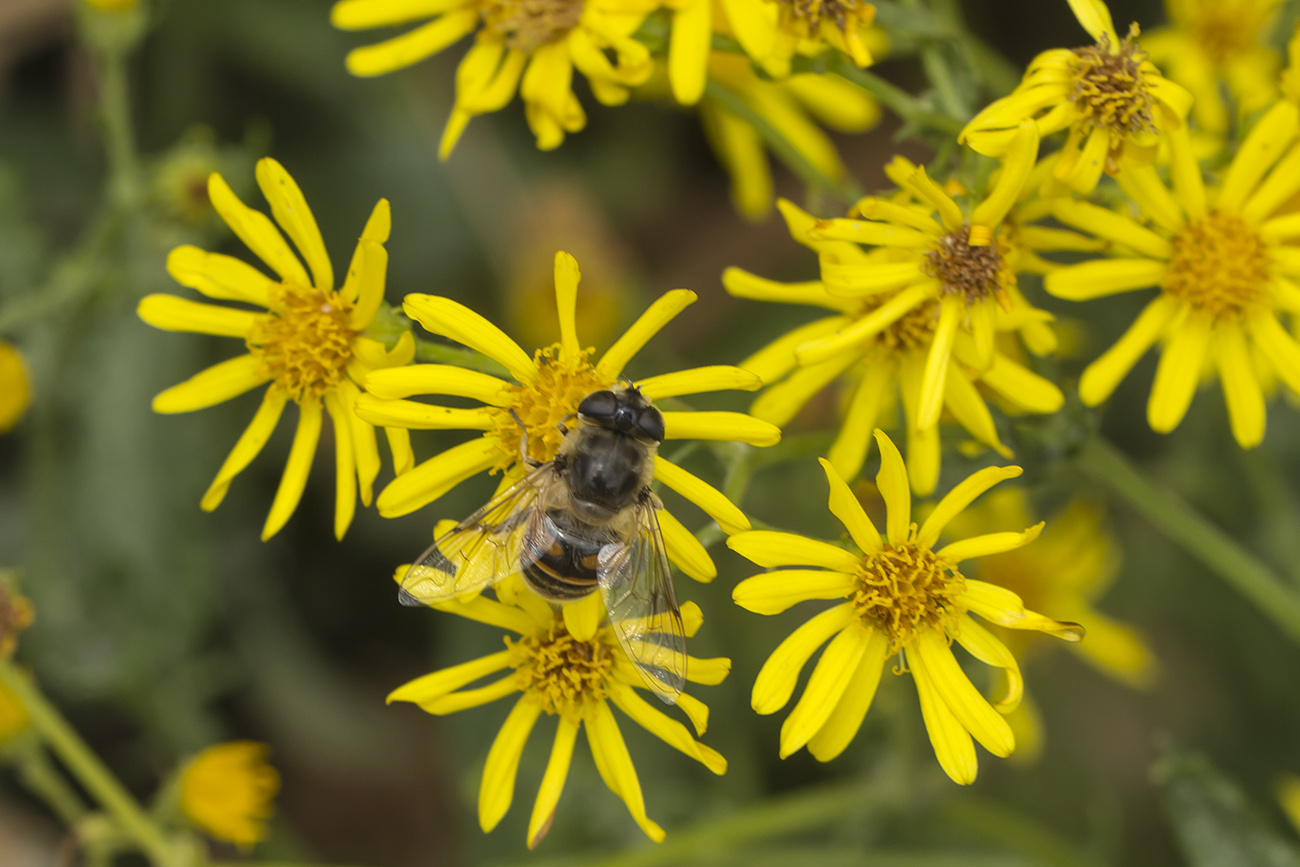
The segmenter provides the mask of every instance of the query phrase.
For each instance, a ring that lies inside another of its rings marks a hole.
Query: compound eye
[[[665,435],[665,423],[662,413],[652,405],[643,409],[639,415],[637,422],[637,434],[656,443],[662,443]]]
[[[619,402],[616,395],[611,390],[602,390],[594,392],[583,398],[578,407],[578,414],[593,421],[608,423],[612,421],[619,407]]]

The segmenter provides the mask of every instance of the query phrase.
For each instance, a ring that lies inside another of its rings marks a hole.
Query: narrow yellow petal
[[[551,826],[559,799],[562,793],[571,761],[579,726],[579,721],[561,713],[558,722],[556,735],[530,819],[527,834],[527,844],[529,849],[535,848],[545,836]]]
[[[961,723],[938,692],[931,675],[921,657],[910,649],[904,652],[915,681],[925,726],[939,763],[947,775],[960,785],[968,785],[974,781],[977,773],[977,761],[973,742],[968,731]]]
[[[349,314],[349,327],[360,332],[370,325],[384,300],[388,259],[387,251],[380,243],[363,238],[358,243],[345,282],[344,297],[354,290],[357,300]]]
[[[718,411],[714,412],[694,411],[664,411],[665,440],[689,439],[734,441],[762,447],[772,446],[780,441],[780,429],[767,422],[742,413]]]
[[[840,430],[827,455],[828,459],[842,478],[849,480],[857,477],[865,460],[871,436],[890,394],[892,384],[892,372],[889,365],[876,364],[865,366],[850,402]]]
[[[800,367],[783,380],[766,388],[750,407],[750,415],[780,427],[788,424],[809,401],[834,381],[851,365],[859,360],[855,354],[846,352],[831,357],[825,360]]]
[[[1131,248],[1144,255],[1155,259],[1168,260],[1172,255],[1172,246],[1169,241],[1132,219],[1105,208],[1078,200],[1070,199],[1059,199],[1053,205],[1052,214],[1062,222],[1098,237],[1113,241]]]
[[[759,220],[771,210],[773,195],[773,179],[763,140],[753,126],[711,101],[703,101],[698,108],[701,122],[708,140],[718,160],[726,170],[730,179],[732,203],[746,217]]]
[[[341,541],[355,514],[357,493],[356,462],[350,419],[351,411],[343,408],[336,393],[329,393],[324,396],[325,407],[331,418],[335,439],[336,489],[334,530],[336,539]]]
[[[284,472],[261,535],[262,541],[266,541],[281,529],[295,510],[303,494],[322,427],[322,407],[319,401],[312,400],[299,404],[299,419]]]
[[[223,463],[216,476],[201,500],[201,508],[208,512],[214,510],[223,499],[233,478],[250,464],[264,447],[280,418],[288,397],[282,390],[273,388],[267,390],[256,414]]]
[[[466,479],[493,466],[501,456],[500,443],[493,438],[482,436],[456,446],[428,459],[396,478],[385,487],[376,500],[376,506],[383,517],[395,517],[412,512],[437,499]]]
[[[1199,163],[1196,159],[1186,126],[1179,126],[1168,131],[1166,136],[1171,158],[1171,172],[1176,196],[1189,220],[1201,220],[1207,212],[1206,190]]]
[[[212,406],[242,394],[270,380],[261,360],[250,354],[245,354],[209,367],[189,379],[158,394],[153,400],[152,407],[155,412],[167,414],[187,412]]]
[[[1244,335],[1240,327],[1233,324],[1225,324],[1214,330],[1211,347],[1222,385],[1232,431],[1241,448],[1251,448],[1262,442],[1266,424],[1266,409],[1263,391],[1255,371]]]
[[[786,532],[758,530],[741,533],[728,537],[726,545],[739,554],[754,563],[765,568],[791,566],[814,566],[840,572],[855,572],[861,562],[860,557],[852,552],[828,543]]]
[[[657,454],[654,459],[654,478],[697,505],[716,521],[728,536],[751,529],[751,524],[740,509],[730,502],[723,493],[687,471]]]
[[[340,0],[331,9],[331,23],[334,27],[345,30],[359,30],[399,24],[436,15],[462,4],[465,0]]]
[[[939,316],[926,360],[917,412],[916,427],[922,430],[927,430],[937,425],[943,405],[946,378],[951,366],[952,345],[965,310],[965,303],[957,296],[946,296],[941,300]]]
[[[706,550],[693,533],[665,508],[657,513],[666,553],[670,561],[690,577],[702,583],[708,583],[716,577],[716,567]]]
[[[654,335],[683,310],[697,299],[696,293],[683,289],[676,289],[665,293],[650,306],[605,353],[595,366],[600,374],[610,379],[617,379],[626,365]]]
[[[1289,151],[1245,202],[1241,210],[1241,217],[1248,223],[1255,225],[1263,222],[1280,209],[1293,196],[1300,191],[1300,147],[1293,146]],[[1262,234],[1267,234],[1267,226]]]
[[[1008,628],[1041,631],[1070,642],[1080,642],[1086,631],[1076,623],[1056,621],[1025,608],[1020,597],[1010,590],[985,582],[967,578],[964,591],[959,594],[956,601],[981,617]]]
[[[938,280],[927,280],[903,290],[867,315],[854,321],[848,321],[832,334],[811,340],[798,346],[794,352],[799,364],[811,364],[826,360],[837,354],[854,350],[925,301],[936,296],[939,291]]]
[[[995,352],[993,365],[979,376],[979,381],[996,391],[1005,399],[1026,411],[1036,413],[1054,413],[1064,405],[1064,395],[1058,386],[1005,356]]]
[[[1210,325],[1198,316],[1187,316],[1171,333],[1160,359],[1148,404],[1148,421],[1153,430],[1160,433],[1172,431],[1183,418],[1195,393],[1209,344]]]
[[[715,774],[723,774],[727,766],[725,760],[718,754],[696,742],[684,725],[669,717],[646,701],[626,684],[613,683],[610,690],[610,696],[615,705],[644,729],[678,751],[704,764]]]
[[[404,311],[429,331],[449,338],[484,354],[503,365],[518,382],[528,383],[537,379],[536,367],[531,357],[501,330],[479,314],[452,300],[438,296],[408,293],[403,302]]]
[[[895,545],[906,541],[911,523],[911,495],[907,477],[907,471],[902,456],[890,438],[881,429],[875,429],[874,435],[881,453],[881,466],[876,478],[878,488],[886,503],[887,515],[887,538],[889,543]]]
[[[1080,399],[1087,405],[1095,406],[1105,401],[1137,362],[1161,336],[1178,311],[1178,303],[1162,294],[1149,304],[1120,339],[1109,349],[1088,366],[1081,377],[1079,388]]]
[[[1045,522],[1041,522],[1022,532],[997,532],[968,538],[948,545],[938,550],[936,555],[956,563],[964,560],[1006,552],[1023,546],[1035,540],[1045,526]]]
[[[180,284],[216,299],[243,301],[270,308],[270,289],[278,283],[252,266],[230,256],[206,252],[196,247],[187,245],[174,248],[168,255],[166,266],[169,274]]]
[[[479,19],[477,9],[457,9],[404,34],[377,44],[354,49],[346,57],[346,67],[351,74],[360,77],[378,76],[412,65],[450,46],[475,29]]]
[[[918,633],[908,650],[909,660],[920,661],[931,681],[933,687],[961,724],[990,752],[1000,757],[1005,757],[1015,750],[1014,736],[1006,721],[974,687],[957,662],[945,638],[935,630],[926,630]]]
[[[434,700],[470,684],[488,675],[509,667],[511,663],[511,654],[507,649],[490,655],[436,671],[413,680],[392,691],[386,698],[387,704],[396,701],[422,703]]]
[[[960,208],[953,199],[944,192],[927,174],[925,168],[921,166],[914,169],[901,185],[908,188],[921,198],[929,202],[938,212],[942,224],[948,232],[954,232],[961,228],[965,221]]]
[[[727,292],[735,297],[780,303],[803,304],[824,307],[838,311],[844,309],[845,302],[828,294],[821,280],[789,283],[763,278],[733,266],[726,269],[722,277],[723,285]]]
[[[760,670],[752,690],[751,701],[754,710],[761,715],[773,713],[785,706],[793,693],[800,673],[812,654],[834,635],[852,624],[855,616],[852,604],[844,603],[814,616],[794,631],[773,651]]]
[[[1007,692],[994,706],[999,712],[1008,713],[1018,705],[1023,695],[1023,678],[1016,660],[1008,648],[999,639],[968,615],[960,617],[956,639],[967,651],[984,663],[1002,668],[1008,680]]]
[[[1071,135],[1053,169],[1053,177],[1078,195],[1089,195],[1100,180],[1111,148],[1111,130],[1103,124],[1085,132],[1085,127],[1077,126],[1071,131]]]
[[[704,92],[707,74],[707,66],[712,35],[712,4],[707,0],[688,0],[673,12],[668,58],[668,72],[673,95],[680,105],[693,105],[698,103]]]
[[[478,595],[471,598],[458,597],[434,606],[437,610],[525,635],[538,631],[539,623],[528,612],[514,605],[508,605],[482,595]],[[432,533],[435,538],[455,526],[455,521],[449,519],[445,528],[440,520]],[[394,580],[400,584],[404,579],[409,566],[404,566],[395,571]],[[544,603],[547,624],[554,618],[548,604]],[[504,585],[497,585],[499,589]]]
[[[767,385],[775,382],[790,373],[798,364],[795,353],[796,348],[809,341],[835,333],[850,321],[846,316],[831,316],[797,327],[783,335],[742,361],[739,366],[754,373]]]
[[[753,391],[761,388],[763,380],[750,370],[728,365],[714,365],[683,370],[651,377],[640,381],[636,384],[645,397],[653,402],[665,398],[724,390],[736,390]]]
[[[559,250],[554,256],[554,285],[560,329],[560,358],[572,359],[577,358],[581,350],[576,328],[576,307],[578,286],[581,276],[577,261],[572,255]]]
[[[575,640],[586,642],[594,638],[605,613],[604,606],[598,593],[592,593],[579,600],[562,605],[561,610],[565,627]]]
[[[960,424],[978,440],[989,445],[1005,457],[1010,457],[1010,452],[1000,441],[992,416],[983,398],[975,386],[959,368],[950,371],[946,382],[944,404]]]
[[[1167,274],[1168,264],[1163,261],[1148,259],[1099,259],[1065,267],[1050,273],[1044,277],[1044,288],[1055,296],[1075,301],[1083,301],[1160,284]]]
[[[820,259],[822,280],[828,292],[833,296],[853,298],[879,294],[924,282],[926,277],[920,261],[912,261],[897,263],[883,263],[872,261],[842,260],[838,257],[823,255]]]
[[[1265,312],[1248,321],[1248,329],[1257,347],[1276,373],[1293,391],[1300,392],[1300,346],[1283,328],[1271,312]]]
[[[827,478],[830,490],[828,505],[833,515],[844,525],[856,545],[865,553],[869,553],[881,550],[883,546],[881,536],[864,510],[861,503],[849,488],[846,482],[835,470],[829,461],[819,458],[819,462]]]
[[[801,697],[781,728],[779,753],[781,758],[786,758],[801,748],[819,731],[844,695],[866,649],[873,631],[854,621],[839,632],[830,642],[816,664]]]
[[[471,708],[478,707],[498,700],[519,691],[518,680],[511,674],[485,686],[473,689],[459,691],[421,703],[420,708],[430,714],[439,716],[452,714]]]
[[[661,842],[665,835],[664,830],[646,816],[644,802],[637,775],[619,728],[607,703],[603,701],[592,701],[585,706],[583,718],[587,728],[589,743],[597,769],[609,789],[623,800],[634,820],[653,841]]]
[[[771,53],[776,42],[777,32],[777,10],[765,4],[756,4],[739,0],[722,0],[721,5],[725,13],[727,23],[731,28],[747,55],[754,58],[765,58]]]
[[[858,731],[873,700],[882,674],[889,641],[879,630],[870,629],[868,642],[842,696],[821,726],[808,742],[808,751],[819,761],[827,763],[844,751]]]
[[[799,602],[817,599],[839,599],[847,597],[853,588],[853,577],[852,573],[816,570],[779,570],[754,576],[739,583],[733,590],[732,598],[740,607],[757,614],[772,615],[786,610]]]
[[[1000,482],[1020,476],[1024,470],[1017,466],[1002,467],[987,467],[977,471],[952,488],[939,502],[922,525],[917,535],[917,544],[932,548],[949,522],[959,514],[974,500]]]
[[[541,705],[525,696],[516,702],[493,742],[488,755],[479,791],[478,810],[480,825],[485,832],[490,831],[498,824],[510,807],[513,797],[519,763],[527,740],[541,712]]]
[[[982,202],[972,212],[970,220],[972,227],[980,226],[993,228],[999,225],[1019,197],[1034,166],[1039,144],[1038,130],[1033,120],[1027,118],[1022,120],[1002,162],[1001,170],[993,187]]]
[[[157,328],[170,331],[206,334],[219,336],[244,337],[251,330],[261,314],[229,307],[202,303],[166,294],[150,294],[141,299],[137,308],[137,313],[143,321]]]
[[[1153,166],[1128,165],[1114,178],[1128,197],[1138,204],[1143,213],[1167,231],[1175,234],[1185,225],[1185,218],[1181,208],[1161,179]]]
[[[414,455],[410,445],[409,432],[403,428],[385,427],[385,437],[392,457],[395,474],[400,475],[410,470],[415,464]]]
[[[1256,123],[1241,145],[1229,168],[1219,191],[1216,208],[1228,212],[1239,211],[1264,174],[1294,140],[1300,127],[1300,107],[1289,100],[1280,100]]]
[[[506,406],[510,399],[506,391],[508,384],[495,376],[450,365],[432,364],[417,364],[373,371],[366,375],[363,385],[370,394],[382,399],[397,399],[420,395],[448,395],[475,399],[493,406]]]
[[[303,286],[312,285],[306,271],[278,230],[267,216],[244,205],[220,175],[213,173],[208,178],[209,199],[214,208],[230,228],[246,245],[254,253],[284,280]]]
[[[405,400],[388,400],[377,398],[370,394],[363,394],[358,397],[354,407],[357,416],[372,425],[423,430],[490,430],[495,423],[495,411],[482,408],[466,409],[437,406]]]
[[[811,238],[819,240],[838,240],[867,245],[908,248],[924,248],[933,244],[933,237],[914,228],[867,220],[835,218],[818,220],[810,232]]]
[[[264,157],[257,162],[255,173],[257,182],[269,204],[276,222],[284,229],[310,267],[314,281],[311,285],[324,292],[332,291],[334,278],[332,267],[316,222],[298,185],[279,163],[270,157]]]
[[[1120,45],[1120,40],[1114,26],[1110,13],[1103,0],[1068,0],[1071,8],[1079,22],[1094,40],[1101,42],[1105,38],[1112,53],[1118,52]]]

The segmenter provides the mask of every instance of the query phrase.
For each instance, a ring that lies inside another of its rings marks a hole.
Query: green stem
[[[81,784],[103,807],[158,867],[171,864],[171,849],[163,832],[151,822],[144,810],[41,692],[34,682],[24,675],[10,662],[0,662],[0,681],[17,695],[27,711],[30,723]]]
[[[122,221],[117,211],[101,214],[87,234],[77,250],[58,265],[46,283],[40,288],[21,295],[0,308],[0,335],[14,332],[33,321],[56,312],[66,305],[75,302],[96,287],[104,273],[106,253],[120,234]]]
[[[89,811],[80,797],[53,765],[43,747],[36,744],[19,762],[18,769],[21,781],[28,789],[41,798],[67,827],[74,827],[83,820]]]
[[[1121,452],[1097,435],[1085,442],[1076,457],[1076,463],[1082,471],[1107,485],[1146,517],[1149,521],[1249,600],[1275,623],[1293,641],[1300,644],[1300,597],[1267,567],[1221,530],[1210,523],[1169,490],[1158,487],[1145,478]]]
[[[832,71],[867,91],[902,119],[919,127],[933,130],[952,136],[958,135],[964,124],[955,117],[926,110],[913,95],[869,71],[860,69],[839,52],[827,52],[834,55],[829,60],[828,66]]]
[[[105,143],[109,161],[109,200],[124,208],[133,208],[138,202],[140,191],[139,175],[140,171],[132,124],[127,71],[127,55],[123,50],[110,49],[101,54],[100,62],[101,112],[105,135]]]

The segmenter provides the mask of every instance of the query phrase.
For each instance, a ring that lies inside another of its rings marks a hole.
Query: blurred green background
[[[0,5],[0,312],[37,290],[54,298],[42,315],[0,322],[31,362],[36,401],[20,427],[0,440],[0,566],[20,568],[38,617],[19,650],[50,694],[131,788],[146,797],[182,756],[220,739],[266,740],[284,780],[272,837],[257,850],[260,858],[388,867],[508,863],[652,850],[580,748],[554,827],[535,855],[523,850],[527,814],[549,750],[550,728],[542,724],[525,756],[513,810],[493,835],[481,834],[473,808],[483,761],[506,703],[435,719],[410,706],[385,707],[384,695],[412,677],[499,649],[498,630],[396,603],[391,569],[426,546],[435,519],[464,516],[486,498],[494,480],[477,479],[417,514],[392,521],[362,510],[342,544],[332,539],[333,446],[323,442],[304,501],[285,530],[265,545],[257,539],[289,446],[287,422],[213,515],[199,511],[198,498],[258,404],[253,394],[199,413],[165,418],[150,411],[151,396],[237,350],[231,341],[160,332],[136,319],[135,302],[150,291],[184,293],[163,270],[168,249],[188,242],[250,258],[202,203],[202,177],[214,166],[257,208],[252,162],[271,154],[299,181],[340,268],[377,197],[393,203],[388,300],[413,292],[446,294],[488,315],[530,347],[555,339],[549,265],[556,248],[575,254],[585,274],[579,305],[583,341],[603,347],[661,291],[690,287],[701,299],[639,355],[631,376],[689,365],[736,362],[814,311],[736,301],[723,293],[718,275],[728,264],[784,280],[816,277],[816,257],[790,240],[778,216],[754,225],[739,218],[693,114],[659,102],[591,110],[589,126],[551,154],[536,151],[518,106],[475,120],[449,164],[435,159],[459,48],[398,74],[364,82],[345,74],[342,56],[365,39],[330,28],[328,0],[175,0],[159,3],[130,77],[138,143],[152,181],[149,207],[97,248],[84,240],[102,206],[106,170],[96,112],[96,78],[66,0],[5,0]],[[983,758],[977,785],[958,790],[936,766],[908,680],[889,676],[861,734],[835,764],[776,756],[781,714],[760,718],[749,709],[748,690],[762,661],[807,611],[763,619],[732,606],[729,589],[754,568],[717,545],[718,579],[706,587],[678,575],[678,592],[706,612],[691,653],[735,660],[727,683],[695,691],[713,710],[706,741],[729,757],[730,771],[718,779],[629,723],[622,726],[654,817],[674,839],[774,798],[829,792],[827,819],[813,829],[750,845],[707,835],[661,863],[929,865],[1251,864],[1178,849],[1179,822],[1224,823],[1224,839],[1277,841],[1259,863],[1296,864],[1272,790],[1279,772],[1300,772],[1300,653],[1270,622],[1135,515],[1116,505],[1111,518],[1124,552],[1121,576],[1100,607],[1146,632],[1164,671],[1151,692],[1133,692],[1061,652],[1031,660],[1026,677],[1046,719],[1046,751],[1032,766]],[[1020,448],[1031,493],[1046,507],[1094,491],[1060,454],[1071,433],[1095,425],[1228,532],[1300,584],[1300,420],[1293,405],[1274,405],[1265,444],[1248,454],[1233,445],[1216,385],[1202,394],[1174,435],[1149,432],[1143,411],[1154,365],[1149,357],[1102,412],[1003,427]],[[1040,49],[1086,41],[1065,3],[984,0],[961,5],[972,28],[1020,67]],[[824,506],[825,482],[811,455],[757,472],[743,507],[765,521],[815,535],[837,535]],[[0,864],[47,857],[64,831],[9,775],[0,775]],[[1083,345],[1058,365],[1065,384],[1132,319],[1140,299],[1119,298],[1077,308],[1048,298],[1027,279],[1030,299],[1074,321]],[[895,151],[925,160],[925,150],[891,141],[894,121],[870,134],[836,141],[865,189],[886,185],[879,168]],[[835,415],[831,398],[815,402],[790,432],[815,446]],[[778,170],[778,191],[824,215],[840,210]],[[902,57],[876,70],[910,90],[925,87],[918,62]],[[1243,808],[1208,767],[1180,757],[1152,768],[1167,751],[1201,753],[1249,799]],[[1163,20],[1158,3],[1113,3],[1116,22]],[[702,448],[689,466],[718,481],[718,456]],[[457,440],[431,434],[414,438],[421,459]],[[941,491],[972,468],[955,455],[946,459]],[[744,409],[748,396],[723,396],[709,408]],[[689,505],[678,512],[697,529],[707,520]]]

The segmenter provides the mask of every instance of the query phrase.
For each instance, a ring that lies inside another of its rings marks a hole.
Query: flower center
[[[1006,307],[1008,303],[1003,285],[1011,276],[997,242],[973,247],[969,242],[970,225],[965,226],[944,236],[939,245],[925,254],[924,272],[939,280],[945,293],[962,295],[968,306],[991,296]]]
[[[508,49],[530,52],[542,45],[562,38],[577,26],[584,10],[585,0],[486,0],[480,8],[485,31],[502,37]]]
[[[559,615],[547,633],[525,637],[513,642],[508,636],[505,641],[515,661],[516,677],[521,690],[539,701],[547,715],[576,711],[587,701],[602,701],[607,695],[607,683],[614,664],[614,656],[609,647],[597,638],[590,641],[579,641],[570,636]]]
[[[900,354],[919,347],[928,347],[932,341],[939,308],[938,302],[932,299],[917,305],[874,337],[873,344],[889,355]],[[864,317],[890,300],[898,293],[882,293],[865,298],[858,313],[859,317]]]
[[[519,461],[521,439],[526,430],[528,457],[540,462],[550,461],[554,458],[563,440],[559,425],[567,417],[575,413],[582,399],[592,392],[612,387],[613,382],[598,372],[589,360],[595,349],[589,348],[566,360],[560,356],[559,344],[537,350],[534,359],[539,375],[535,382],[523,385],[508,386],[507,390],[512,396],[509,404],[498,412],[491,434],[499,439],[503,453],[494,470],[505,470]]]
[[[965,590],[965,580],[952,563],[939,557],[928,548],[916,545],[914,527],[909,541],[899,545],[889,545],[864,557],[855,579],[851,599],[861,620],[868,625],[880,629],[890,638],[890,653],[906,645],[919,629],[951,627],[961,611],[953,599]]]
[[[860,0],[778,0],[781,22],[784,28],[802,37],[816,37],[823,21],[832,22],[843,33],[848,33],[860,24],[869,25],[874,19],[874,6]]]
[[[1173,241],[1173,255],[1162,289],[1194,309],[1215,319],[1236,318],[1264,297],[1271,261],[1266,245],[1253,228],[1237,215],[1213,212],[1200,219],[1188,223]]]
[[[1271,4],[1262,3],[1246,4],[1219,4],[1214,1],[1202,5],[1193,14],[1193,19],[1186,24],[1194,39],[1215,66],[1220,67],[1255,50],[1265,50],[1260,43],[1260,35],[1266,23],[1266,16],[1271,10]]]
[[[334,389],[345,374],[347,364],[352,356],[351,341],[356,334],[348,325],[350,306],[334,291],[327,292],[291,283],[282,283],[272,292],[273,311],[260,317],[245,339],[251,353],[260,359],[267,374],[297,402],[314,399]]]
[[[1106,34],[1096,45],[1074,49],[1074,61],[1070,65],[1074,78],[1070,98],[1084,113],[1092,126],[1105,126],[1121,134],[1132,135],[1153,129],[1153,99],[1140,66],[1147,56],[1136,43],[1137,27],[1133,24],[1127,38],[1122,40],[1118,52],[1112,52]]]

